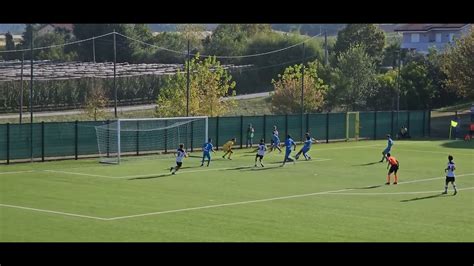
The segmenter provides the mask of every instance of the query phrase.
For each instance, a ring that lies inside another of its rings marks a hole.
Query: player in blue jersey
[[[390,134],[387,134],[387,139],[388,141],[387,146],[382,152],[383,157],[382,158],[380,162],[383,162],[385,158],[388,162],[388,159],[386,157],[387,154],[391,152],[391,148],[394,144],[393,140],[391,138]]]
[[[273,129],[271,143],[270,152],[274,150],[274,149],[278,149],[281,154],[280,144],[280,140],[278,131],[276,126],[274,126]]]
[[[204,161],[207,156],[208,161],[207,162],[207,166],[209,166],[211,158],[210,153],[211,151],[215,153],[215,151],[212,143],[212,139],[210,137],[207,142],[203,145],[203,154],[201,168],[204,164]]]
[[[291,135],[288,135],[285,141],[286,150],[285,151],[285,157],[282,165],[280,166],[284,166],[287,160],[292,162],[295,163],[295,161],[294,159],[290,157],[292,145],[294,147],[293,150],[294,152],[296,149],[296,144],[292,138],[291,139]]]
[[[312,157],[308,155],[308,151],[310,150],[312,145],[314,142],[318,143],[318,141],[311,137],[309,133],[306,133],[305,135],[306,139],[303,146],[300,150],[295,156],[295,158],[297,161],[302,153],[306,160],[310,160],[311,158]]]

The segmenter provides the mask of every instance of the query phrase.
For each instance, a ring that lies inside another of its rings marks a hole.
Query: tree
[[[94,86],[93,85],[90,95],[87,96],[85,112],[86,113],[88,117],[94,119],[95,122],[99,119],[104,119],[106,115],[104,108],[107,106],[107,98],[103,89],[101,83],[95,84],[97,83],[93,82]]]
[[[235,84],[228,72],[220,63],[215,57],[208,57],[202,60],[196,55],[190,62],[190,87],[189,110],[189,115],[193,116],[198,115],[216,116],[224,114],[228,110],[235,105],[235,101],[231,99],[222,100],[223,96],[235,96]],[[187,94],[186,73],[179,71],[176,74],[166,79],[160,90],[159,95],[157,99],[156,116],[160,117],[173,116],[182,116],[186,115],[186,102]],[[186,62],[185,68],[186,70],[188,62]]]
[[[363,45],[355,45],[350,47],[347,51],[341,53],[337,59],[338,63],[336,68],[337,76],[336,84],[334,88],[331,92],[331,98],[337,101],[332,105],[341,104],[345,105],[347,110],[355,111],[366,106],[366,100],[375,79],[375,66],[371,57],[365,52],[366,50]]]
[[[90,38],[113,32],[114,30],[118,33],[128,36],[132,38],[139,39],[143,41],[147,40],[143,34],[151,34],[151,32],[146,32],[140,27],[136,27],[132,24],[74,24],[73,32],[76,39],[81,40]],[[116,35],[116,48],[117,62],[131,62],[133,59],[133,54],[136,53],[136,49],[140,47],[139,44],[129,39],[119,35]],[[101,62],[107,61],[112,62],[114,58],[113,41],[113,34],[95,40],[95,49],[96,61]],[[77,52],[80,60],[85,61],[92,61],[93,57],[93,45],[92,41],[84,43],[77,47]]]
[[[13,35],[9,32],[8,31],[5,35],[5,50],[7,51],[11,51],[15,50],[15,44],[13,40]],[[17,58],[18,58],[18,54],[12,53],[5,53],[4,52],[3,57],[5,60],[11,60]]]
[[[189,40],[191,49],[195,49],[200,50],[202,49],[202,41],[203,37],[202,34],[205,30],[205,26],[201,24],[181,24],[176,26],[176,30],[180,33],[186,42],[187,44],[187,40]]]
[[[73,51],[67,52],[66,49],[67,46],[59,46],[46,49],[38,50],[34,52],[36,60],[51,60],[55,61],[59,60],[66,61],[70,61],[74,60],[78,55]],[[59,32],[51,32],[53,33],[48,33],[41,36],[35,36],[34,43],[35,47],[45,47],[53,45],[61,45],[65,43],[67,39],[67,34]]]
[[[471,33],[455,41],[455,45],[448,47],[448,48],[444,57],[444,63],[442,68],[447,77],[446,85],[450,90],[455,92],[459,96],[471,99],[474,99],[474,29],[471,29]]]
[[[358,45],[363,45],[365,52],[374,59],[376,63],[379,63],[382,59],[383,52],[385,44],[385,34],[378,26],[371,24],[348,24],[343,30],[339,31],[335,47],[336,54],[339,55],[344,52],[350,49],[351,46]]]
[[[427,65],[428,75],[432,82],[435,91],[433,96],[432,103],[432,107],[437,108],[454,104],[460,99],[460,95],[459,97],[454,90],[450,90],[446,85],[447,76],[443,71],[442,67],[444,54],[440,54],[435,48],[429,50],[429,52],[424,62]]]
[[[219,24],[211,36],[207,37],[203,42],[206,54],[217,55],[224,55],[228,56],[235,55],[241,55],[244,53],[246,44],[248,39],[260,33],[267,33],[271,32],[271,28],[270,24]]]
[[[324,99],[328,86],[324,84],[323,80],[319,78],[316,69],[316,62],[308,63],[308,67],[301,64],[287,67],[282,75],[278,75],[279,79],[277,81],[271,80],[275,91],[272,97],[272,104],[274,112],[282,114],[295,113],[301,112],[301,103],[302,73],[304,67],[304,84],[303,91],[304,95],[303,106],[305,112],[321,112],[324,104]]]
[[[401,69],[400,76],[400,91],[401,95],[404,99],[404,101],[400,100],[401,104],[406,109],[426,109],[431,107],[432,99],[434,98],[436,91],[432,79],[429,74],[427,65],[422,62],[412,61],[407,64]]]
[[[367,99],[367,107],[368,107],[374,110],[391,110],[394,106],[394,98],[397,93],[398,89],[398,71],[394,70],[390,70],[385,73],[377,75],[375,81],[369,91]]]
[[[303,53],[303,45],[297,45],[306,40],[305,45],[305,57],[308,61],[316,59],[323,59],[322,40],[314,39],[308,40],[304,36],[297,34],[290,34],[284,35],[272,32],[262,33],[257,34],[248,40],[245,49],[245,54],[252,54],[263,53],[293,46],[292,48],[267,55],[241,59],[239,64],[250,65],[257,70],[247,71],[234,75],[237,82],[237,87],[240,92],[255,92],[256,88],[266,91],[273,89],[271,82],[272,79],[277,79],[279,74],[283,73],[286,67],[301,62]]]

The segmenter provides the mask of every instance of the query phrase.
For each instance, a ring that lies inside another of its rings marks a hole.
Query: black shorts
[[[399,168],[399,166],[397,165],[392,165],[389,170],[389,174],[390,174],[394,172],[396,174]]]
[[[182,162],[176,162],[176,165],[180,167],[182,166]]]
[[[450,177],[446,176],[446,182],[455,182],[455,177]]]
[[[258,155],[257,153],[256,158],[260,158],[260,160],[262,160],[264,156],[265,155]]]

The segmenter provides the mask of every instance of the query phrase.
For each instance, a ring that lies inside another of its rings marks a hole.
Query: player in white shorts
[[[188,156],[185,150],[184,149],[184,144],[179,144],[179,147],[176,152],[176,166],[170,168],[170,172],[172,172],[173,176],[182,166],[182,160]]]
[[[263,167],[264,167],[262,160],[264,156],[267,149],[267,148],[264,142],[264,139],[261,139],[260,144],[258,146],[257,153],[255,159],[255,167],[257,167],[257,159],[259,158],[260,165]]]

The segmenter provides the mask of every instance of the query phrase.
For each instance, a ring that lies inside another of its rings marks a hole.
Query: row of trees
[[[304,86],[304,112],[314,112],[325,110],[393,110],[400,94],[400,109],[415,109],[432,108],[449,104],[463,98],[473,98],[472,91],[474,47],[472,34],[459,40],[444,53],[440,54],[434,50],[427,56],[400,51],[400,43],[387,38],[384,32],[372,24],[350,24],[338,33],[337,41],[329,41],[327,48],[329,59],[325,64],[323,40],[315,38],[305,42],[305,46],[298,45],[280,52],[253,57],[238,57],[241,55],[263,53],[300,43],[308,38],[298,34],[282,34],[273,32],[268,24],[227,24],[218,26],[210,37],[202,38],[200,25],[179,25],[177,33],[162,33],[154,37],[145,25],[104,24],[79,24],[74,27],[74,39],[84,39],[115,31],[142,41],[185,53],[189,39],[192,53],[201,53],[222,56],[238,56],[233,58],[194,57],[189,64],[191,69],[190,85],[191,91],[190,114],[220,115],[233,106],[231,101],[220,101],[221,97],[240,93],[274,90],[273,102],[276,112],[296,113],[301,111],[300,99],[302,83]],[[152,84],[145,85],[158,96],[157,116],[182,115],[185,110],[186,72],[180,72],[174,76],[164,78],[159,90]],[[186,60],[184,55],[144,45],[117,35],[117,61],[144,62],[182,63]],[[38,59],[62,58],[62,60],[92,60],[92,42],[37,51]],[[111,61],[113,35],[95,40],[96,61]],[[44,46],[55,40],[70,41],[71,35],[65,32],[56,32],[50,36],[37,36],[34,42]],[[223,69],[221,64],[252,64],[251,68],[231,73]],[[35,30],[35,25],[28,25],[21,47],[29,47],[28,31]],[[300,64],[305,53],[305,64]],[[306,73],[301,81],[303,68]]]
[[[433,48],[427,56],[400,50],[396,43],[385,45],[384,33],[372,25],[359,25],[348,25],[344,30],[340,31],[331,56],[330,64],[322,65],[318,59],[307,66],[314,69],[324,85],[328,86],[327,91],[319,96],[324,98],[317,102],[312,101],[310,97],[305,105],[305,111],[311,112],[323,109],[330,110],[392,110],[396,108],[398,100],[400,109],[425,109],[445,106],[456,102],[462,99],[474,100],[474,32],[458,40],[441,54]],[[285,77],[274,83],[276,97],[285,99],[287,94],[301,95],[301,84],[299,73],[294,73],[289,77]],[[281,108],[282,101],[274,101],[275,109],[296,112],[301,110],[300,105],[295,106],[293,100],[286,101],[286,106],[293,108]],[[295,81],[283,87],[279,84],[284,79],[290,79]],[[287,68],[290,74],[295,67]],[[387,68],[385,62],[391,63],[391,67]],[[299,64],[298,69],[303,68]]]

